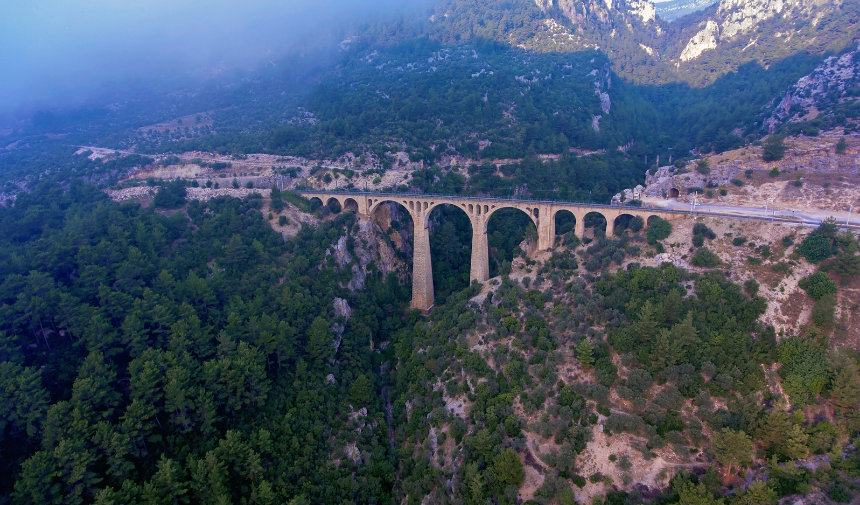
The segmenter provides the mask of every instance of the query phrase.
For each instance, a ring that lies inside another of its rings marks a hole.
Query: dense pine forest
[[[393,279],[369,276],[364,293],[342,290],[343,273],[326,265],[325,250],[355,225],[355,216],[343,216],[286,242],[270,228],[259,211],[261,198],[223,199],[194,204],[169,216],[132,204],[120,205],[109,201],[93,186],[75,183],[66,190],[47,182],[0,213],[4,238],[2,257],[2,484],[3,501],[16,503],[251,502],[258,503],[383,502],[393,500],[397,458],[383,404],[390,354],[371,354],[371,342],[384,340],[411,321],[403,306],[409,291]],[[370,465],[332,464],[333,435],[342,443],[353,443]],[[352,312],[349,318],[334,316],[333,298],[343,296]],[[335,349],[329,344],[336,334],[340,342]]]

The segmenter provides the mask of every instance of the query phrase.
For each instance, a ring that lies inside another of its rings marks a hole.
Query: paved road
[[[848,218],[847,211],[838,212],[810,210],[802,211],[782,210],[778,208],[775,212],[769,208],[766,210],[762,207],[754,207],[708,204],[697,204],[696,212],[705,215],[712,213],[736,215],[742,217],[769,218],[773,216],[787,220],[794,220],[801,224],[815,226],[829,217],[835,217],[838,224],[844,226]],[[667,200],[655,199],[647,199],[642,201],[646,206],[665,208],[673,210],[684,210],[689,211],[691,207],[690,203],[678,201],[674,199]],[[850,226],[860,226],[860,213],[853,211],[850,220]]]

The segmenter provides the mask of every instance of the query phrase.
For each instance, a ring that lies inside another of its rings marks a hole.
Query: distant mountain
[[[658,7],[645,0],[609,0],[599,1],[561,0],[534,0],[545,13],[556,19],[567,19],[576,32],[586,35],[584,43],[591,42],[609,55],[616,72],[640,82],[658,83],[679,80],[695,85],[703,85],[749,61],[756,61],[765,66],[801,51],[815,53],[836,52],[848,46],[858,33],[857,22],[860,17],[860,2],[824,0],[725,0],[669,23],[656,15]],[[691,0],[705,3],[709,0]]]
[[[858,34],[860,15],[860,0],[722,0],[708,7],[709,0],[676,0],[659,6],[645,0],[445,0],[435,6],[427,17],[412,26],[421,34],[444,43],[455,43],[478,39],[490,39],[533,51],[565,52],[597,49],[608,56],[616,73],[637,83],[656,84],[681,81],[696,86],[703,86],[748,62],[756,62],[766,67],[789,56],[803,51],[815,54],[835,53],[847,47]],[[387,24],[384,30],[386,36],[413,36],[416,32]],[[682,6],[695,6],[699,10],[683,16]],[[659,16],[660,12],[670,12],[669,16]]]
[[[669,21],[671,21],[686,15],[702,10],[720,0],[671,0],[655,4],[657,16]]]

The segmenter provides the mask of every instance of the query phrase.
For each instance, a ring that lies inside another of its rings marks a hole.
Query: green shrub
[[[696,171],[704,175],[710,174],[710,168],[707,159],[701,159],[697,161],[696,167]]]
[[[739,187],[741,187],[745,184],[744,183],[742,180],[735,178],[731,180],[731,183]]]
[[[758,293],[760,286],[758,282],[754,279],[748,279],[744,284],[744,289],[751,297],[755,297]]]
[[[828,258],[832,255],[832,240],[817,230],[805,238],[801,244],[796,248],[797,252],[803,256],[811,263],[818,263]]]
[[[648,225],[647,235],[647,242],[652,245],[654,245],[659,241],[663,240],[671,234],[672,228],[669,222],[659,217],[654,216],[650,221]]]
[[[767,174],[771,177],[778,177],[781,173],[781,171],[777,168],[776,167],[774,168]]]
[[[711,268],[721,264],[721,261],[717,255],[705,247],[701,247],[692,257],[690,263],[696,267]]]
[[[764,142],[763,153],[763,157],[764,161],[776,161],[781,160],[784,156],[786,149],[784,142],[784,137],[780,135],[772,135]]]
[[[837,154],[844,154],[846,150],[847,145],[845,140],[844,137],[840,138],[836,145],[836,146],[835,150]]]
[[[831,329],[834,323],[836,302],[835,298],[832,294],[828,294],[815,302],[811,315],[811,319],[814,324],[820,328]]]
[[[821,300],[824,296],[836,294],[838,287],[836,282],[831,279],[822,271],[818,271],[813,274],[800,280],[798,285],[808,293],[810,297],[816,300]]]
[[[693,235],[703,235],[703,237],[712,240],[716,238],[716,234],[709,227],[702,223],[696,223],[693,228]]]
[[[735,237],[732,242],[733,245],[738,247],[743,245],[748,240],[744,237]]]
[[[851,501],[852,495],[851,491],[843,484],[837,484],[832,487],[829,491],[828,496],[831,500],[837,503],[848,503]],[[839,141],[844,143],[844,138]]]
[[[693,235],[692,242],[695,247],[701,247],[704,243],[704,236],[700,234],[695,234],[697,235]]]

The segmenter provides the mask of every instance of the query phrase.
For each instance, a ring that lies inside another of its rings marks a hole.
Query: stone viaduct
[[[585,230],[585,218],[587,214],[598,213],[606,219],[607,233],[611,233],[618,218],[623,215],[640,216],[647,223],[652,216],[658,216],[669,221],[684,216],[684,212],[673,212],[660,209],[541,201],[471,197],[458,197],[414,194],[397,194],[346,192],[298,191],[300,195],[308,199],[317,199],[324,205],[330,205],[335,202],[344,210],[371,217],[381,204],[389,202],[399,204],[410,214],[414,226],[412,307],[426,312],[434,305],[434,296],[429,235],[429,217],[434,208],[443,205],[450,205],[460,209],[470,218],[473,234],[470,279],[483,283],[489,279],[489,257],[487,233],[487,225],[492,214],[498,210],[508,208],[518,209],[527,214],[534,223],[538,233],[537,250],[548,250],[554,245],[556,236],[556,216],[558,212],[569,211],[575,217],[575,234],[581,238]]]

